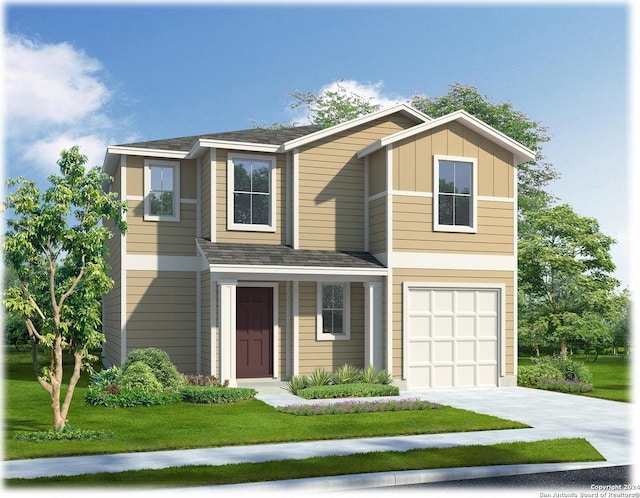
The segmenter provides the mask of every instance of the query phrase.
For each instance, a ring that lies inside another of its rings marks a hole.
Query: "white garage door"
[[[405,330],[407,334],[406,367],[408,389],[496,386],[498,379],[498,332],[500,312],[499,289],[444,289],[407,286],[405,296]]]

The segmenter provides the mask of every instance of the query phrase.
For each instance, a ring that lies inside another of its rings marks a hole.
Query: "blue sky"
[[[581,214],[598,218],[603,232],[620,240],[613,252],[618,278],[628,285],[630,238],[629,216],[630,150],[631,6],[625,3],[520,4],[516,3],[443,5],[429,3],[324,5],[195,3],[183,8],[172,4],[111,4],[89,7],[79,4],[34,4],[19,2],[5,4],[5,176],[23,175],[42,178],[54,170],[59,150],[78,142],[93,164],[102,164],[105,145],[248,128],[254,123],[299,122],[305,117],[287,108],[294,90],[318,92],[343,78],[357,91],[384,103],[401,102],[418,93],[433,97],[444,95],[453,82],[473,86],[494,102],[507,102],[548,128],[553,140],[545,146],[545,156],[563,176],[549,190]]]

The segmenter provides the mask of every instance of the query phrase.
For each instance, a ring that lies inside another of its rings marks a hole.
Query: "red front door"
[[[273,376],[273,288],[264,287],[237,287],[236,322],[236,378],[250,378],[269,377]]]

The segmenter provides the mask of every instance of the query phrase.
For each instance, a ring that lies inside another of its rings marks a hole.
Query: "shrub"
[[[581,362],[573,360],[566,355],[562,354],[551,357],[544,357],[533,359],[534,364],[550,365],[558,369],[562,374],[562,378],[566,380],[574,380],[582,382],[586,384],[590,384],[592,379],[592,375],[587,366]]]
[[[128,365],[126,369],[123,369],[117,380],[117,384],[123,389],[144,391],[151,393],[158,393],[163,391],[163,386],[156,377],[151,367],[142,361],[136,361]]]
[[[550,364],[533,364],[535,365],[523,366],[518,366],[518,385],[523,386],[538,387],[540,382],[546,379],[562,379],[562,372]]]
[[[162,405],[181,401],[181,394],[177,391],[170,391],[150,392],[146,390],[120,388],[116,386],[120,390],[116,393],[108,392],[108,390],[100,390],[94,387],[90,387],[85,391],[84,400],[87,405],[96,406],[104,406],[113,408],[118,407],[150,406],[155,405]]]
[[[112,432],[86,430],[68,429],[57,431],[53,430],[49,431],[42,431],[16,434],[13,439],[18,441],[35,442],[43,442],[63,440],[82,440],[84,441],[102,439],[109,439],[115,437]]]
[[[361,382],[365,383],[390,384],[394,381],[391,376],[386,370],[378,370],[372,366],[368,366],[367,368],[361,371]]]
[[[308,387],[306,377],[302,376],[292,376],[289,380],[286,385],[283,389],[287,390],[291,394],[295,395],[302,389]]]
[[[178,389],[183,383],[183,378],[171,361],[168,355],[165,351],[155,348],[132,350],[127,356],[125,363],[121,366],[124,373],[134,363],[141,361],[151,368],[156,378],[165,389]]]
[[[183,380],[186,385],[203,386],[228,387],[230,381],[226,380],[221,385],[216,376],[204,376],[202,374],[198,375],[183,375]]]
[[[299,416],[360,413],[366,413],[388,411],[399,411],[420,410],[437,409],[438,405],[426,401],[415,399],[405,399],[401,400],[358,401],[348,402],[297,405],[289,405],[276,408],[278,411],[289,414]]]
[[[329,385],[333,383],[332,375],[324,370],[320,368],[316,368],[314,372],[306,379],[308,386],[324,386]]]
[[[537,386],[542,389],[562,392],[567,393],[584,393],[592,391],[592,385],[577,380],[555,379],[543,379]]]
[[[297,395],[306,399],[322,399],[333,398],[356,397],[387,396],[395,396],[399,395],[399,389],[395,386],[379,384],[370,384],[358,383],[356,384],[343,384],[335,385],[313,386],[299,390]]]
[[[184,402],[203,404],[226,403],[231,403],[238,402],[253,398],[257,394],[255,390],[248,388],[236,388],[205,386],[189,386],[182,387],[180,391],[181,397]]]
[[[117,383],[117,379],[121,371],[115,365],[113,367],[99,371],[95,372],[90,375],[90,386],[95,387],[99,389],[105,389],[107,386],[112,385]]]
[[[345,364],[333,372],[332,376],[335,384],[350,384],[360,382],[362,381],[362,371],[353,366],[348,364]]]

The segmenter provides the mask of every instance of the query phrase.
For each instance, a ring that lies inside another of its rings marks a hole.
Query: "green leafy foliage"
[[[179,390],[183,401],[188,403],[209,404],[234,403],[254,398],[257,391],[249,388],[237,388],[206,386],[184,386]]]
[[[336,414],[367,413],[394,411],[427,410],[438,408],[438,405],[424,400],[414,399],[409,399],[395,400],[391,399],[390,400],[360,401],[314,404],[288,405],[276,408],[278,411],[292,415],[301,416]]]
[[[308,386],[322,386],[329,385],[334,383],[332,375],[321,368],[316,368],[312,374],[307,377],[307,382]]]
[[[566,355],[560,354],[558,355],[541,357],[533,359],[534,365],[549,365],[560,371],[563,379],[573,381],[579,381],[588,384],[592,382],[592,375],[588,367],[583,362],[574,360]]]
[[[518,366],[518,385],[529,387],[538,387],[543,380],[554,380],[563,379],[562,372],[555,367],[549,364],[533,364],[535,365]]]
[[[118,200],[117,193],[110,193],[102,187],[112,180],[97,167],[85,169],[86,158],[76,145],[69,150],[62,150],[58,163],[60,174],[49,176],[50,187],[43,191],[33,181],[20,178],[7,180],[9,191],[3,206],[8,213],[8,230],[4,239],[5,262],[15,273],[15,282],[5,290],[4,303],[8,312],[24,321],[30,339],[51,353],[49,364],[42,369],[34,354],[34,368],[38,382],[50,394],[54,429],[65,427],[72,397],[82,369],[90,369],[94,357],[89,351],[99,348],[104,340],[101,330],[101,298],[112,286],[105,258],[105,242],[116,233],[126,231],[126,225],[123,219],[126,204]],[[75,367],[63,397],[63,359],[65,350],[71,353]]]
[[[369,384],[359,383],[357,384],[348,384],[332,385],[314,386],[299,390],[297,395],[306,399],[319,399],[334,398],[357,397],[388,396],[395,396],[399,395],[399,389],[395,386],[379,384]]]
[[[79,430],[69,428],[65,428],[62,430],[56,430],[35,432],[21,433],[14,435],[13,439],[17,441],[23,441],[36,443],[40,442],[59,441],[63,440],[68,441],[90,441],[104,439],[109,439],[114,437],[113,432],[105,431]]]
[[[143,406],[164,405],[181,401],[181,394],[177,391],[165,391],[153,392],[146,389],[132,388],[112,389],[112,386],[117,386],[113,384],[103,390],[93,387],[89,387],[85,392],[84,398],[85,404],[92,406],[104,406],[113,408],[120,407],[125,408],[139,406]]]
[[[336,385],[337,384],[347,384],[361,382],[362,380],[362,375],[361,371],[352,365],[348,364],[345,364],[333,372],[332,377]]]
[[[295,395],[302,389],[308,387],[307,377],[302,376],[292,376],[287,383],[284,389],[291,393]]]
[[[130,351],[122,367],[122,374],[126,375],[129,368],[134,364],[138,362],[142,362],[148,366],[157,380],[164,389],[177,389],[183,384],[184,379],[170,359],[168,355],[165,351],[155,348],[146,348]]]
[[[159,393],[163,391],[163,385],[159,382],[150,366],[142,361],[135,361],[124,367],[117,379],[117,383],[121,388],[129,390],[136,390],[145,391],[151,393]]]
[[[580,394],[592,391],[593,387],[591,384],[575,380],[557,379],[544,379],[536,386],[540,389],[555,391],[571,394]]]

